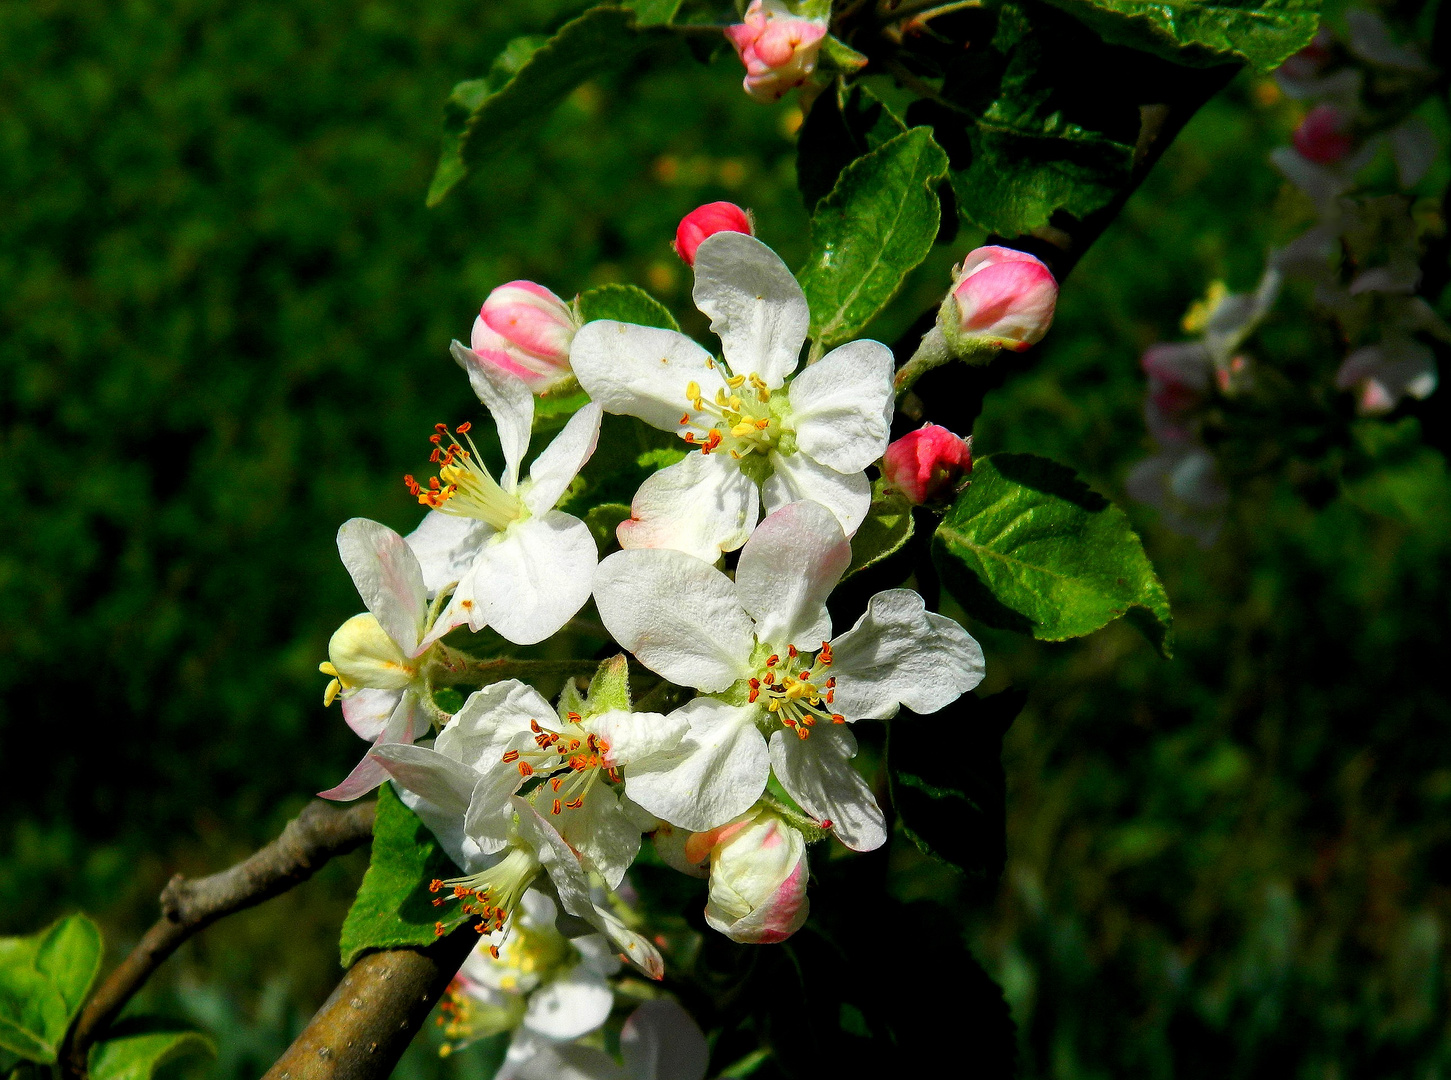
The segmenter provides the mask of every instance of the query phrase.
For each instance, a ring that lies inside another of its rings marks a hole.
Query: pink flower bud
[[[882,473],[890,486],[903,493],[911,503],[919,505],[947,492],[958,479],[972,469],[971,441],[963,439],[943,427],[929,423],[895,441],[887,448],[882,461]]]
[[[1308,45],[1285,61],[1278,70],[1277,74],[1292,81],[1307,81],[1318,76],[1333,58],[1333,50],[1334,38],[1327,28],[1322,26]]]
[[[533,282],[518,280],[495,288],[487,298],[472,329],[471,348],[482,360],[523,379],[535,393],[544,393],[570,374],[569,352],[573,337],[580,325],[571,307],[551,291]]]
[[[827,34],[827,23],[793,15],[781,0],[752,0],[743,22],[726,28],[725,35],[735,48],[747,71],[743,86],[750,97],[765,102],[776,102],[789,90],[805,83],[815,69],[822,40]]]
[[[675,251],[687,265],[693,268],[697,249],[704,239],[716,233],[728,231],[754,235],[753,221],[749,212],[732,203],[722,201],[702,205],[684,217],[678,226],[674,246]]]
[[[1057,284],[1047,266],[1030,254],[1006,247],[988,246],[972,251],[956,271],[954,288],[944,306],[953,305],[944,314],[950,317],[944,330],[952,341],[954,329],[960,346],[969,342],[988,344],[1020,352],[1042,339],[1051,325],[1058,292]]]
[[[1332,165],[1344,159],[1354,149],[1355,141],[1351,133],[1351,118],[1330,104],[1320,104],[1311,109],[1294,132],[1292,138],[1296,150],[1306,159],[1319,165]]]
[[[805,922],[809,908],[806,895],[808,872],[805,841],[801,833],[770,812],[761,812],[753,818],[744,818],[708,833],[696,834],[686,848],[687,858],[701,855],[701,849],[709,845],[710,869],[709,893],[705,914],[708,924],[731,939],[745,943],[773,943],[786,939]]]

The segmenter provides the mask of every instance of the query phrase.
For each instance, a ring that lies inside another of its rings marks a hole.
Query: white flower
[[[633,500],[632,517],[618,528],[623,548],[674,548],[710,562],[744,544],[758,521],[762,499],[767,512],[806,498],[827,506],[848,536],[862,523],[870,503],[870,486],[863,470],[885,452],[893,404],[891,352],[878,342],[864,340],[842,345],[794,377],[811,318],[803,292],[780,258],[752,235],[721,231],[706,238],[696,250],[694,300],[722,341],[724,363],[689,338],[673,331],[608,321],[587,323],[574,338],[571,361],[580,383],[607,412],[633,415],[662,430],[677,432],[697,450],[647,479]]]
[[[431,729],[431,714],[425,671],[434,656],[448,651],[430,640],[428,623],[429,606],[421,568],[405,540],[392,530],[368,519],[354,518],[339,528],[337,543],[342,559],[369,612],[351,618],[334,634],[329,644],[329,661],[319,668],[332,678],[325,693],[325,705],[340,697],[345,721],[361,737],[372,741],[374,746],[411,743]],[[374,789],[388,777],[380,762],[366,754],[345,780],[319,796],[342,801],[355,799]]]
[[[715,828],[748,810],[762,794],[771,770],[799,805],[856,850],[868,850],[885,842],[884,820],[868,786],[850,764],[857,747],[846,721],[890,718],[902,704],[919,713],[936,712],[982,680],[983,660],[979,645],[953,620],[927,611],[917,593],[901,589],[877,593],[854,628],[833,640],[825,600],[850,562],[850,547],[835,516],[815,502],[798,502],[776,511],[762,522],[740,554],[734,581],[708,563],[675,550],[621,551],[602,561],[596,575],[595,595],[602,619],[615,640],[663,678],[704,692],[675,713],[689,722],[689,733],[676,750],[654,756],[628,772],[625,791],[643,808],[677,826],[699,832]]]
[[[422,504],[434,509],[407,539],[421,563],[428,590],[435,593],[457,582],[451,602],[433,630],[436,637],[465,622],[476,632],[488,626],[516,644],[536,644],[559,630],[588,599],[590,576],[599,554],[586,524],[554,508],[595,449],[602,412],[590,404],[579,410],[549,446],[533,461],[528,478],[520,480],[520,466],[528,449],[534,410],[534,395],[522,380],[483,361],[471,350],[454,341],[451,351],[495,421],[506,466],[497,482],[486,469],[463,424],[454,437],[440,424],[434,439],[440,476],[425,487],[408,478],[410,489]]]
[[[443,1031],[450,1049],[459,1049],[480,1038],[506,1031],[513,1032],[507,1060],[520,1064],[540,1052],[543,1044],[571,1041],[599,1028],[609,1016],[613,1005],[613,993],[607,980],[621,968],[606,938],[596,934],[569,940],[556,929],[557,907],[549,897],[534,889],[527,890],[495,956],[485,940],[468,957],[451,985],[442,1009],[447,1020]],[[518,1074],[506,1069],[497,1074],[502,1077]]]
[[[710,1049],[696,1022],[678,1003],[668,998],[658,998],[642,1003],[626,1021],[619,1037],[623,1065],[602,1049],[584,1044],[537,1041],[516,1051],[512,1045],[498,1076],[498,1080],[705,1080]]]
[[[513,812],[511,799],[527,780],[544,781],[533,798],[548,812],[555,828],[589,868],[600,874],[610,888],[617,887],[639,851],[641,832],[654,828],[654,818],[641,812],[620,790],[621,770],[675,747],[686,733],[686,722],[675,716],[613,709],[585,716],[569,712],[563,719],[535,689],[515,680],[506,680],[475,692],[442,730],[433,747],[389,747],[380,755],[389,771],[410,789],[440,805],[451,799],[463,806],[465,835],[484,854],[496,853],[507,844]]]

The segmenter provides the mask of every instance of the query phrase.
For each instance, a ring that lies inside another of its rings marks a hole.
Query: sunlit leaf
[[[49,1064],[56,1060],[56,1049],[83,1002],[99,970],[103,944],[100,928],[87,916],[79,913],[64,917],[38,933],[23,937],[0,938],[0,1046],[26,1059]]]

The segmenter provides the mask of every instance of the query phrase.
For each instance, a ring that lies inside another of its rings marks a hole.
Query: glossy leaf
[[[349,968],[361,952],[368,950],[431,944],[436,939],[435,924],[440,919],[440,909],[434,907],[428,885],[433,878],[451,878],[460,874],[421,820],[399,800],[390,783],[379,788],[370,864],[342,928],[340,949],[343,966]]]
[[[1177,62],[1199,66],[1245,61],[1261,72],[1269,72],[1311,41],[1319,24],[1320,0],[1178,0],[1171,4],[1146,0],[1047,0],[1085,22],[1107,41],[1143,49]]]
[[[899,290],[906,275],[926,257],[937,234],[940,216],[937,186],[947,173],[947,157],[924,127],[897,136],[846,167],[829,195],[818,205],[811,222],[811,252],[799,277],[811,308],[811,335],[818,345],[827,348],[855,337]]]
[[[610,320],[679,331],[679,326],[671,312],[666,307],[644,290],[629,284],[607,284],[587,291],[578,296],[578,310],[583,321]]]
[[[1171,620],[1168,598],[1124,512],[1085,485],[1070,469],[1044,458],[1026,454],[997,454],[975,461],[972,484],[954,503],[933,538],[933,553],[947,587],[970,614],[991,625],[1022,631],[1040,639],[1055,641],[1086,635],[1129,613],[1165,657],[1171,654]]]
[[[115,1025],[106,1039],[91,1049],[89,1064],[92,1080],[150,1080],[159,1068],[181,1057],[200,1054],[215,1056],[217,1047],[211,1038],[198,1031],[180,1027],[169,1022],[144,1018],[133,1018]]]
[[[35,935],[0,939],[0,1046],[26,1059],[48,1064],[56,1061],[56,1049],[83,1002],[99,970],[103,946],[102,935],[94,921],[79,912],[63,918]]]
[[[554,36],[541,43],[537,38],[515,39],[499,57],[487,78],[457,84],[446,105],[444,139],[440,159],[427,196],[428,206],[437,205],[474,167],[545,119],[577,86],[599,75],[628,68],[641,50],[659,38],[635,29],[635,13],[625,8],[605,6],[591,9],[563,26]]]
[[[898,492],[886,490],[885,481],[880,478],[873,484],[873,498],[866,517],[851,540],[852,559],[843,577],[847,578],[878,563],[899,551],[913,535],[914,527],[911,503]]]
[[[929,718],[902,712],[888,728],[888,770],[891,798],[905,832],[921,851],[958,868],[976,881],[991,884],[1000,876],[1006,857],[1005,823],[1006,783],[1001,757],[1003,736],[1024,705],[1025,695],[1012,689],[983,699],[970,693]],[[949,755],[914,752],[924,738],[930,743],[929,726],[932,732],[953,731],[957,751]]]

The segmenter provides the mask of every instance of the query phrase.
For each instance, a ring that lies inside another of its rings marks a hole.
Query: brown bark
[[[286,826],[277,839],[228,870],[197,880],[174,876],[160,895],[162,915],[120,965],[112,971],[84,1006],[58,1054],[61,1073],[68,1080],[86,1080],[90,1047],[103,1036],[129,1000],[162,963],[187,939],[224,916],[263,902],[307,880],[330,859],[359,847],[371,838],[375,809],[373,801],[345,806],[316,799]]]

